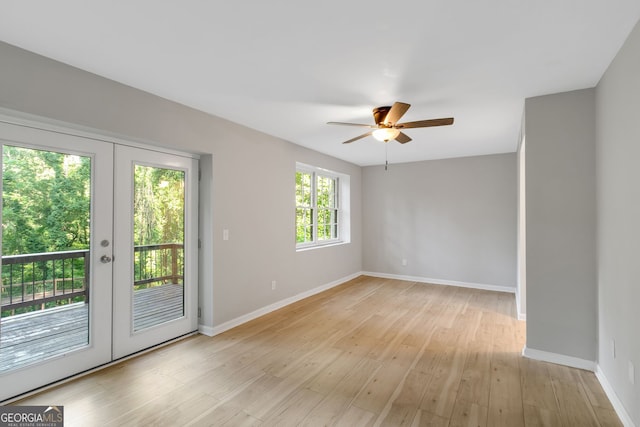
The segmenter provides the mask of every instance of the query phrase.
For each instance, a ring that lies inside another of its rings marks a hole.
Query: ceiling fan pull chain
[[[388,169],[388,145],[385,141],[385,171],[389,170]]]

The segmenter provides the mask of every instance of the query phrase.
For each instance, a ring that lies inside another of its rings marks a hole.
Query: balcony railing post
[[[171,249],[172,264],[172,268],[171,273],[172,279],[171,279],[173,284],[177,284],[178,274],[177,276],[178,267],[177,244],[172,244]]]

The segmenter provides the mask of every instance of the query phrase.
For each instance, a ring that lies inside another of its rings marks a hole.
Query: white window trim
[[[313,175],[312,198],[314,233],[314,241],[301,243],[296,243],[296,250],[300,251],[343,244],[350,243],[350,176],[345,174],[314,166],[302,163],[296,162],[296,172],[310,173]],[[335,179],[337,183],[336,189],[337,220],[338,227],[336,239],[323,240],[317,241],[317,207],[315,203],[316,195],[316,182],[315,177],[317,174]]]

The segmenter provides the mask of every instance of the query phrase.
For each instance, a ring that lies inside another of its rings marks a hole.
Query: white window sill
[[[330,241],[332,242],[314,244],[312,245],[308,245],[297,247],[296,248],[296,252],[303,252],[316,249],[338,246],[347,244],[350,242],[344,241]]]

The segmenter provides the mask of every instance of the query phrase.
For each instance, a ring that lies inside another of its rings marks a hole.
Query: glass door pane
[[[2,185],[3,193],[2,216],[2,270],[0,334],[0,372],[19,368],[81,348],[89,343],[89,318],[88,313],[90,265],[89,259],[91,188],[91,157],[4,145]]]
[[[133,264],[134,268],[133,295],[133,330],[138,331],[184,316],[184,235],[185,171],[135,164],[134,169],[134,194],[133,229],[134,255]]]

